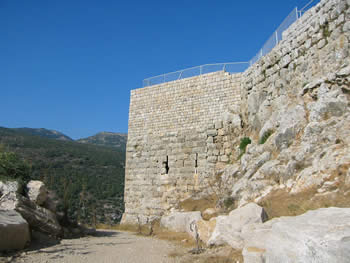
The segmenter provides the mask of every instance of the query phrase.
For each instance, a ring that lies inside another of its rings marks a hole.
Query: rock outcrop
[[[0,210],[0,251],[13,250],[23,249],[30,241],[30,233],[28,224],[18,212],[11,210],[12,211]]]
[[[30,200],[38,205],[42,205],[46,201],[48,193],[48,192],[43,182],[35,180],[31,180],[27,185],[27,193],[28,197]]]
[[[273,219],[263,224],[257,224],[249,225],[243,228],[242,235],[244,239],[244,245],[243,254],[245,263],[261,263],[265,262],[276,263],[282,262],[286,263],[303,262],[316,262],[323,263],[333,262],[342,263],[349,262],[350,256],[350,208],[324,208],[311,211],[299,216],[293,217],[284,217]]]
[[[243,247],[242,229],[247,225],[258,223],[262,224],[263,222],[267,220],[267,216],[263,208],[259,206],[254,203],[250,203],[242,207],[234,210],[230,212],[228,216],[218,216],[216,219],[216,225],[212,234],[210,238],[206,244],[210,246],[215,245],[229,245],[236,249],[242,249]]]
[[[176,232],[182,232],[187,233],[194,237],[196,233],[195,233],[191,227],[191,224],[194,223],[196,224],[198,221],[202,219],[201,214],[198,210],[193,212],[174,212],[168,215],[169,216],[164,216],[161,218],[160,223],[161,227],[163,227]]]
[[[7,189],[10,191],[5,191],[5,194],[2,195],[0,205],[0,209],[10,211],[14,210],[21,214],[23,218],[27,221],[32,229],[54,236],[58,237],[62,235],[62,229],[59,223],[55,214],[49,210],[36,204],[28,198],[18,193],[18,183],[14,182],[8,183],[2,183],[3,189]]]

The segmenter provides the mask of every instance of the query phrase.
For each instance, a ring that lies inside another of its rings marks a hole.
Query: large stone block
[[[291,263],[294,262],[333,262],[342,263],[349,262],[350,254],[350,208],[333,208],[324,208],[308,212],[302,215],[294,217],[285,217],[277,218],[260,225],[255,224],[243,228],[242,235],[244,242],[243,256],[246,263],[279,262]]]
[[[0,251],[13,250],[18,250],[22,249],[29,243],[30,239],[30,233],[28,224],[19,213],[13,210],[0,210]]]
[[[209,245],[223,245],[227,244],[236,249],[242,249],[244,244],[242,236],[242,230],[244,226],[249,225],[255,223],[262,223],[267,220],[267,216],[263,208],[259,206],[254,203],[250,203],[245,206],[234,210],[230,212],[229,216],[218,216],[216,219],[216,225],[214,230],[210,238],[207,243]]]
[[[193,236],[194,236],[195,233],[191,230],[191,223],[196,223],[200,220],[202,219],[201,214],[198,210],[193,212],[174,212],[169,215],[165,216],[162,217],[160,223],[161,227],[164,227],[170,230],[177,232],[182,232],[187,233]]]

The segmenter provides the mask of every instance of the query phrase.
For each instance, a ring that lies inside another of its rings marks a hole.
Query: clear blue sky
[[[127,126],[130,90],[140,88],[144,78],[189,67],[208,63],[250,60],[277,27],[295,6],[303,7],[309,0],[273,0],[265,1],[257,0],[245,1],[223,0],[132,1],[102,0],[0,0],[0,126],[9,127],[26,127],[56,129],[75,139],[90,136],[100,131],[127,132]]]

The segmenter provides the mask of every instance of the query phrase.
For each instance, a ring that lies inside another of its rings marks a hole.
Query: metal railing
[[[143,85],[144,87],[181,79],[219,71],[224,71],[232,73],[236,73],[243,72],[250,66],[257,62],[264,56],[270,52],[283,38],[283,32],[291,26],[295,22],[310,8],[312,3],[319,1],[317,0],[312,0],[301,9],[294,8],[292,12],[288,15],[274,33],[270,37],[259,51],[250,61],[246,62],[214,63],[216,64],[206,64],[185,69],[152,77],[143,80]]]
[[[318,2],[316,1],[318,0],[312,0],[306,4],[302,9],[298,10],[299,19],[303,14],[304,13],[309,9],[311,8],[311,4],[314,3]]]
[[[252,65],[258,61],[264,56],[270,52],[282,39],[282,33],[291,25],[298,20],[299,16],[298,9],[294,8],[292,12],[288,15],[277,29],[270,37],[259,51],[249,62],[250,65]]]
[[[213,72],[222,71],[233,73],[243,72],[248,68],[249,64],[248,62],[230,62],[228,63],[222,63],[206,64],[177,71],[169,73],[163,74],[149,78],[143,80],[143,85],[144,87],[163,83],[196,76]]]

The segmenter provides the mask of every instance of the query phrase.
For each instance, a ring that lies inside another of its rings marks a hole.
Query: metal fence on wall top
[[[269,53],[282,39],[282,35],[285,30],[291,25],[298,20],[299,16],[298,8],[294,8],[292,12],[288,15],[277,29],[270,37],[259,51],[249,62],[250,65],[252,65],[258,61],[262,57]]]
[[[249,64],[248,62],[232,62],[228,63],[223,63],[207,64],[173,72],[160,75],[145,79],[144,78],[143,85],[144,87],[154,85],[160,84],[162,83],[196,76],[213,72],[222,71],[234,73],[242,72],[248,68]]]
[[[244,72],[248,67],[252,65],[258,61],[264,56],[270,52],[283,38],[283,32],[291,26],[295,22],[310,8],[312,3],[319,2],[316,0],[312,0],[301,9],[295,8],[290,13],[284,20],[274,33],[270,37],[259,51],[250,61],[246,62],[237,62],[223,63],[207,64],[193,67],[177,71],[156,76],[148,78],[143,80],[143,87],[150,86],[181,79],[191,77],[197,76],[213,72],[222,71],[234,73]]]

